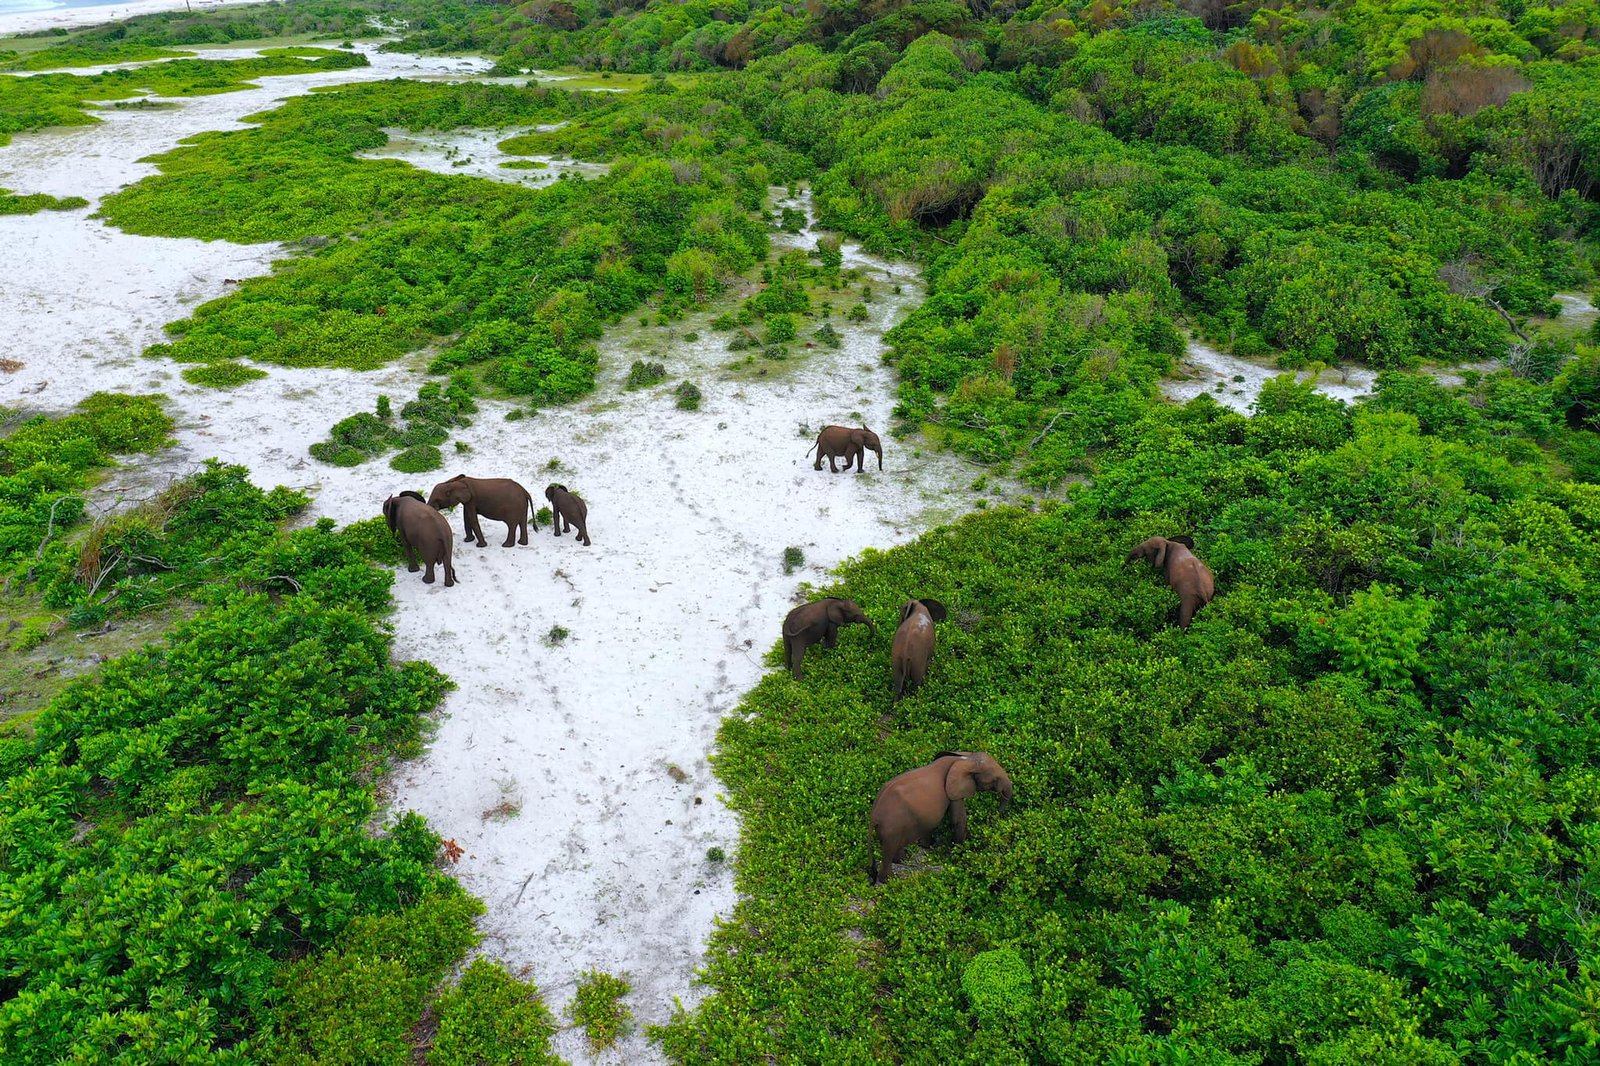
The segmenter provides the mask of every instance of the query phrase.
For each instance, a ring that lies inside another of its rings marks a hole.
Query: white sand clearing
[[[513,156],[500,151],[499,142],[530,132],[546,132],[560,128],[564,122],[550,125],[502,130],[471,129],[442,132],[386,129],[389,140],[383,147],[361,154],[361,158],[402,160],[420,168],[445,174],[458,174],[535,187],[551,184],[565,174],[595,178],[606,173],[610,166],[547,156]],[[507,162],[544,164],[538,169],[510,168],[500,165]]]
[[[1210,394],[1219,404],[1244,414],[1251,412],[1264,384],[1270,379],[1286,372],[1263,360],[1257,361],[1223,352],[1192,337],[1172,376],[1161,383],[1162,394],[1175,402],[1184,403],[1202,394]],[[1372,393],[1378,373],[1369,367],[1345,365],[1321,370],[1315,382],[1315,391],[1350,404]],[[1422,369],[1448,387],[1461,384],[1463,371],[1490,372],[1500,367],[1497,361],[1487,361],[1448,367],[1426,367]],[[1307,374],[1297,371],[1296,378],[1304,382]]]
[[[912,444],[890,441],[883,472],[814,472],[798,425],[861,420],[887,431],[894,381],[881,362],[881,333],[921,292],[910,270],[846,249],[846,264],[868,270],[876,293],[868,324],[837,323],[846,345],[726,372],[736,359],[699,316],[670,330],[619,329],[603,343],[603,383],[587,402],[507,423],[508,403],[492,402],[457,438],[472,449],[436,475],[397,475],[382,460],[345,470],[312,462],[306,451],[336,421],[388,394],[397,404],[414,395],[419,377],[403,366],[371,373],[270,368],[270,377],[223,393],[184,384],[173,364],[140,357],[166,322],[227,291],[226,280],[266,271],[275,248],[130,237],[73,211],[0,219],[0,240],[13,253],[0,269],[10,299],[0,304],[0,345],[25,368],[0,380],[0,400],[63,410],[95,390],[165,391],[178,422],[174,449],[115,476],[105,492],[142,496],[212,456],[247,465],[260,485],[289,484],[315,493],[312,514],[346,522],[374,516],[386,494],[460,473],[515,476],[539,496],[548,481],[562,481],[589,500],[592,548],[542,528],[529,545],[502,550],[503,528],[487,522],[488,548],[457,544],[458,587],[428,586],[402,570],[396,578],[396,654],[430,660],[456,680],[428,756],[394,775],[394,810],[417,809],[465,850],[455,871],[488,905],[485,951],[527,971],[562,1009],[580,972],[592,967],[632,977],[631,1005],[642,1024],[666,1021],[675,997],[695,1001],[692,977],[715,918],[734,902],[728,868],[705,858],[710,846],[733,853],[738,826],[720,802],[706,759],[719,721],[758,678],[798,585],[865,547],[895,544],[971,505],[961,486],[977,473],[951,457],[916,455]],[[0,183],[15,189],[95,198],[154,171],[137,160],[199,130],[235,128],[239,117],[313,85],[436,71],[432,60],[374,55],[375,69],[269,79],[263,89],[186,101],[175,111],[109,113],[104,126],[25,136],[0,151]],[[673,376],[649,391],[621,391],[628,363],[658,357]],[[638,1031],[600,1062],[659,1061]],[[689,377],[705,391],[700,412],[677,411],[670,390]],[[807,566],[785,577],[779,559],[788,545],[804,550]],[[562,1054],[588,1061],[580,1032],[561,1034]],[[547,642],[555,625],[571,631],[563,642]],[[810,246],[814,233],[778,241]]]

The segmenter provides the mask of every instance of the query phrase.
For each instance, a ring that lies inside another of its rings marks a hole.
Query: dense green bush
[[[183,379],[192,383],[217,388],[230,388],[268,376],[265,371],[233,361],[224,361],[186,368],[182,373]]]
[[[1582,652],[1600,636],[1588,599],[1600,585],[1600,488],[1557,479],[1512,407],[1489,398],[1515,380],[1502,373],[1455,393],[1422,376],[1384,375],[1375,402],[1353,411],[1285,378],[1272,382],[1248,420],[1203,397],[1182,408],[1151,405],[1099,459],[1095,483],[1038,510],[994,509],[845,565],[834,588],[888,628],[909,588],[951,607],[926,688],[892,705],[884,641],[844,640],[798,682],[775,669],[721,727],[717,771],[742,822],[737,913],[716,932],[705,973],[717,993],[661,1033],[678,1061],[828,1060],[1344,1062],[1585,1061],[1600,1036],[1590,1002],[1596,990],[1586,844],[1598,824],[1590,692],[1600,691],[1600,665]],[[946,749],[990,751],[1014,777],[1017,800],[1006,818],[985,795],[969,801],[972,839],[958,847],[941,831],[931,852],[880,889],[868,886],[869,808],[882,782]],[[1172,624],[1177,598],[1154,573],[1122,563],[1129,546],[1148,534],[1192,532],[1220,590],[1187,633]]]
[[[272,524],[304,501],[285,489],[266,494],[250,485],[241,468],[215,466],[172,490],[152,517],[127,516],[99,538],[47,553],[44,570],[62,567],[50,594],[92,604],[107,586],[85,588],[89,551],[100,568],[117,552],[162,564],[118,580],[122,604],[152,580],[199,598],[205,606],[159,644],[111,662],[52,701],[24,733],[6,736],[0,814],[12,850],[1,868],[0,970],[11,993],[0,1007],[0,1057],[8,1062],[103,1061],[133,1047],[151,1061],[187,1058],[204,1050],[230,1061],[303,1060],[290,1048],[303,1021],[333,1048],[372,1006],[363,951],[425,991],[470,941],[473,903],[431,867],[438,840],[413,816],[379,837],[369,834],[374,776],[392,754],[418,751],[422,717],[448,685],[426,664],[390,664],[388,642],[368,613],[387,608],[390,573],[373,567],[328,521],[285,535]],[[429,956],[370,948],[349,923],[364,914],[411,938],[456,928]],[[290,980],[281,965],[311,954]],[[402,1005],[412,1022],[422,1007],[413,998]],[[334,957],[315,953],[342,941]]]
[[[112,455],[154,450],[164,444],[173,424],[154,397],[97,393],[80,403],[74,413],[61,418],[27,417],[0,407],[0,428],[7,432],[0,440],[0,572],[8,572],[24,558],[41,555],[47,540],[60,544],[64,534],[85,514],[82,494],[95,470],[113,464]]]
[[[501,966],[478,957],[465,969],[457,985],[439,997],[434,1006],[439,1023],[427,1061],[438,1066],[559,1066],[563,1061],[549,1049],[556,1022],[531,985],[517,980]]]
[[[632,1011],[621,999],[631,990],[631,985],[626,979],[592,969],[581,977],[569,1008],[573,1021],[583,1028],[590,1047],[597,1051],[606,1049],[631,1030]]]

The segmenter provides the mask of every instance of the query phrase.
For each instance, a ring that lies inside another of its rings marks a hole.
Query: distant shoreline
[[[54,28],[69,29],[124,20],[138,15],[184,9],[186,0],[78,0],[74,3],[19,11],[0,11],[0,39],[7,35]],[[237,6],[241,4],[270,2],[270,0],[189,0],[188,6],[197,12],[214,10],[223,6]]]

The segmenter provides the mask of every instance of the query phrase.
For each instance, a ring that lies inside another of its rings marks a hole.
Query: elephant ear
[[[977,767],[974,761],[962,754],[948,768],[945,779],[945,792],[948,799],[952,801],[963,800],[973,797],[977,790],[973,775]]]
[[[1195,546],[1195,543],[1191,536],[1181,535],[1165,538],[1171,543],[1179,544],[1192,550]]]
[[[940,601],[932,599],[923,599],[919,601],[928,611],[931,617],[934,622],[941,622],[945,620],[947,616],[947,612],[945,607]]]
[[[863,444],[865,441],[864,430],[850,430],[849,439],[852,444]]]
[[[844,609],[840,601],[836,599],[831,599],[827,601],[826,615],[829,621],[835,624],[842,624],[846,621]]]
[[[452,482],[458,482],[466,480],[467,475],[461,474],[449,479],[447,483]]]

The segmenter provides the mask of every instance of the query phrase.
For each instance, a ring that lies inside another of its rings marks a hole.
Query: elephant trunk
[[[874,637],[876,637],[877,632],[875,624],[869,619],[862,619],[869,629],[869,633]]]
[[[999,810],[1002,815],[1006,814],[1009,808],[1013,794],[1013,789],[1011,784],[1008,779],[1000,785],[997,790],[999,797]]]

